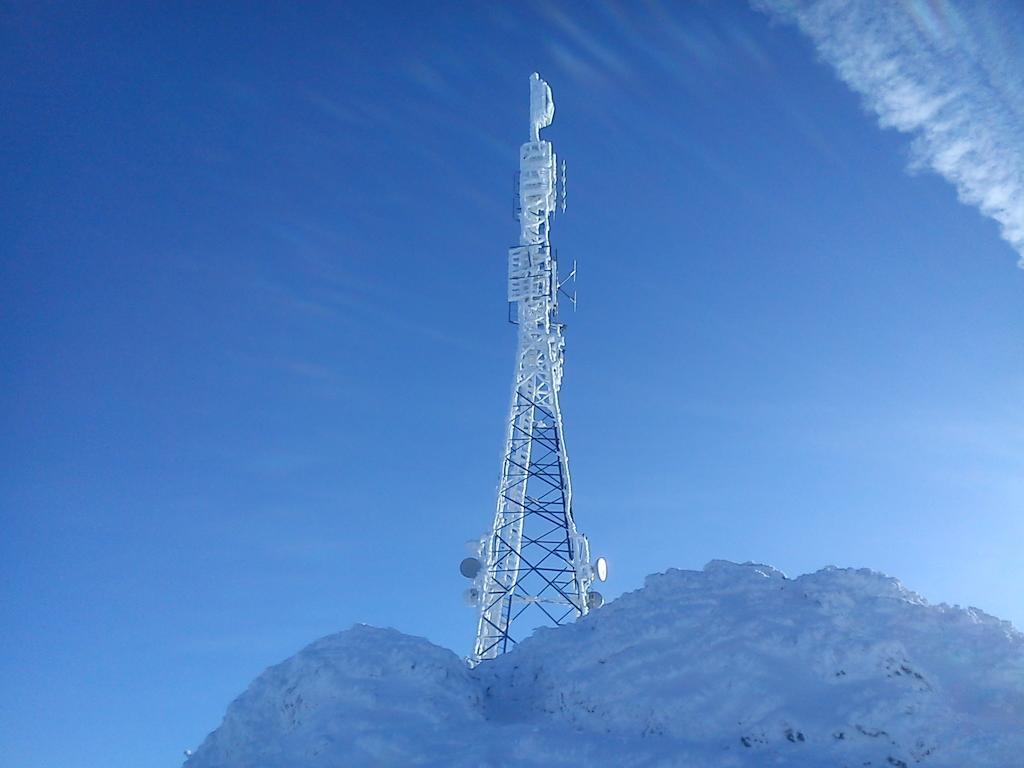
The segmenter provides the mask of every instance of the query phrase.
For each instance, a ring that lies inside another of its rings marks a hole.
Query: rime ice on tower
[[[588,540],[576,528],[573,516],[571,487],[558,394],[562,376],[564,347],[563,326],[558,320],[559,281],[555,254],[550,244],[550,219],[557,205],[557,159],[550,142],[540,138],[540,130],[553,122],[554,106],[550,87],[534,72],[530,82],[530,140],[520,148],[519,199],[520,244],[509,249],[508,301],[514,305],[518,334],[517,361],[495,517],[491,532],[473,544],[474,556],[464,560],[460,571],[474,582],[466,597],[479,611],[477,635],[471,662],[476,663],[504,653],[539,624],[560,624],[583,615],[603,602],[600,594],[589,589],[595,578],[604,581],[607,566],[602,557],[591,563]]]

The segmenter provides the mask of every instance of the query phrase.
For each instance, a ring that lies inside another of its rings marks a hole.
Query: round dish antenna
[[[459,568],[461,574],[468,579],[472,579],[476,577],[482,567],[481,561],[475,557],[467,557],[461,561]]]

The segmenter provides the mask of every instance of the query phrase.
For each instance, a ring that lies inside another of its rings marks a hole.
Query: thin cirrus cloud
[[[962,202],[975,206],[999,224],[1002,236],[1021,256],[1018,266],[1024,268],[1024,10],[1013,4],[979,3],[959,4],[946,0],[750,0],[755,8],[794,24],[813,41],[820,56],[835,68],[840,78],[863,98],[882,125],[913,135],[913,166],[932,169],[954,185]]]

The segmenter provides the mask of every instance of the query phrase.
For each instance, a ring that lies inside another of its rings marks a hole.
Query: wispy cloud
[[[565,13],[554,4],[544,3],[538,7],[542,15],[569,40],[581,50],[586,52],[599,66],[603,71],[616,75],[627,75],[627,67],[623,59],[610,47],[606,45],[598,35],[592,33],[576,20]]]
[[[867,106],[877,114],[880,124],[913,135],[914,166],[932,169],[956,186],[961,202],[976,206],[999,224],[1003,238],[1022,256],[1018,266],[1024,267],[1024,43],[1024,16],[1010,4],[969,3],[962,5],[943,0],[751,0],[756,8],[793,23],[812,39],[820,55],[835,68],[840,78],[863,97]]]

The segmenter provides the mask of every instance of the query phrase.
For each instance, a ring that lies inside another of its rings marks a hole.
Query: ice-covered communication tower
[[[540,130],[551,124],[555,109],[549,85],[535,73],[530,80],[530,140],[521,146],[517,214],[520,225],[520,242],[508,252],[508,297],[519,331],[514,383],[493,530],[471,545],[475,551],[461,563],[462,575],[474,580],[466,599],[480,611],[472,662],[477,663],[504,653],[539,624],[560,624],[584,615],[602,602],[601,594],[590,589],[595,578],[603,581],[607,566],[602,557],[591,563],[587,538],[575,528],[571,487],[558,395],[563,371],[564,327],[558,320],[559,279],[555,254],[550,243],[550,220],[559,200],[557,162],[551,143],[540,138]]]

